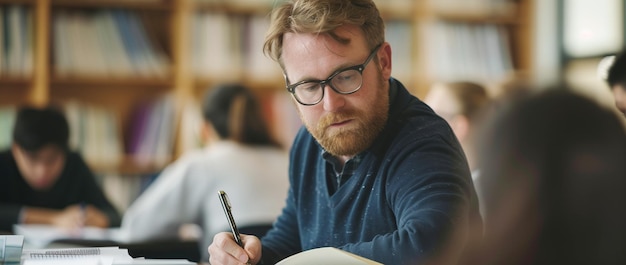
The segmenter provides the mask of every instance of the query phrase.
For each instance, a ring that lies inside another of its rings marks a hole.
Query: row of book
[[[70,147],[75,150],[81,153],[86,161],[99,164],[97,166],[110,166],[117,165],[122,159],[120,139],[119,136],[119,121],[116,114],[112,111],[103,107],[74,100],[68,100],[64,106],[65,112],[70,128]]]
[[[196,13],[193,19],[191,49],[193,69],[195,76],[202,78],[220,78],[226,76],[236,77],[241,76],[246,76],[254,80],[279,80],[282,76],[279,66],[269,58],[265,56],[262,49],[264,40],[264,35],[269,26],[269,18],[265,16],[248,16],[232,15],[224,13]]]
[[[80,152],[87,161],[96,165],[100,168],[114,168],[122,162],[125,154],[133,158],[138,165],[163,165],[170,161],[173,156],[174,136],[176,125],[174,102],[173,96],[168,94],[153,100],[141,103],[133,112],[128,128],[125,148],[121,138],[123,134],[120,128],[119,114],[114,110],[97,105],[71,100],[65,102],[64,109],[70,128],[70,149]],[[0,111],[0,149],[8,149],[12,141],[12,131],[15,120],[16,108],[12,106],[1,106]]]
[[[426,40],[426,44],[429,68],[431,72],[428,74],[436,80],[470,80],[491,83],[504,80],[514,71],[510,46],[509,32],[505,27],[492,24],[477,24],[438,22],[427,28],[430,38]]]
[[[518,1],[514,0],[430,0],[429,3],[431,9],[437,13],[450,14],[458,14],[484,16],[509,16],[513,15],[517,8]]]
[[[102,9],[94,11],[76,10],[61,10],[54,13],[53,24],[53,61],[55,74],[62,76],[99,76],[126,77],[130,76],[147,77],[162,77],[169,73],[170,60],[165,52],[165,44],[161,43],[155,31],[151,31],[146,23],[147,19],[132,11],[120,9]]]
[[[0,5],[0,76],[25,77],[30,76],[33,70],[33,23],[32,10],[23,5]]]
[[[128,126],[126,134],[126,148],[125,153],[130,155],[140,165],[164,165],[171,161],[173,157],[173,152],[177,122],[175,100],[173,94],[165,94],[156,99],[145,101],[137,105],[132,114],[130,126]]]
[[[6,149],[10,147],[12,140],[12,129],[14,125],[15,119],[16,111],[15,107],[11,106],[2,106],[0,109],[0,150]]]

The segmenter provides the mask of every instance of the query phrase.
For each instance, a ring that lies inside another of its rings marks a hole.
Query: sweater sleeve
[[[438,136],[434,136],[419,144],[410,145],[403,149],[385,171],[387,176],[385,196],[394,214],[397,230],[374,237],[371,241],[348,244],[340,248],[348,251],[375,260],[382,261],[386,264],[417,264],[422,263],[426,260],[439,257],[443,251],[450,251],[451,237],[456,236],[455,232],[469,228],[467,218],[470,211],[471,192],[472,186],[464,156]]]

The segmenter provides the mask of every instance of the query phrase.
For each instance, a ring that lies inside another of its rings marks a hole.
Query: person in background
[[[433,85],[424,99],[424,102],[430,106],[436,113],[447,121],[459,141],[464,151],[470,167],[475,184],[479,173],[476,163],[475,152],[475,145],[474,147],[476,129],[479,128],[483,118],[490,105],[490,98],[486,89],[481,85],[471,82],[450,82],[448,83],[437,83]]]
[[[48,224],[66,229],[75,229],[84,226],[106,227],[119,226],[120,215],[105,196],[91,171],[78,153],[69,150],[69,125],[62,111],[54,107],[38,108],[25,106],[18,110],[13,130],[13,142],[10,150],[0,151],[0,230],[12,231],[14,224]]]
[[[606,80],[609,86],[614,97],[615,105],[620,112],[626,117],[626,54],[621,54],[614,57],[612,65],[610,67],[606,76]]]
[[[467,159],[471,172],[473,181],[478,196],[479,206],[482,202],[480,189],[478,184],[479,180],[480,171],[477,165],[475,151],[476,134],[480,127],[483,119],[490,107],[491,100],[485,87],[472,82],[458,81],[460,82],[437,83],[432,85],[424,100],[436,113],[447,121],[461,145]],[[484,207],[481,206],[481,215]]]
[[[209,247],[210,264],[273,264],[286,257],[313,248],[332,246],[386,264],[416,264],[439,261],[443,264],[453,264],[465,249],[470,220],[479,222],[480,218],[474,189],[466,159],[458,141],[447,123],[391,76],[391,45],[384,40],[384,24],[377,8],[372,0],[293,0],[284,2],[274,9],[264,48],[266,53],[280,64],[284,73],[287,90],[291,93],[304,126],[298,133],[290,152],[289,189],[287,204],[274,226],[263,239],[250,235],[242,235],[243,248],[236,244],[231,233],[218,233]]]
[[[519,265],[578,264],[626,264],[626,208],[622,204],[626,198],[626,133],[615,113],[602,107],[590,99],[562,88],[526,95],[505,105],[490,118],[481,136],[478,154],[481,171],[481,187],[485,201],[485,243],[480,254],[475,255],[482,258],[476,264],[487,265],[496,264]]]
[[[287,172],[288,166],[288,156],[271,137],[259,104],[254,95],[246,87],[236,84],[223,84],[210,89],[204,99],[202,108],[204,121],[203,129],[206,146],[202,149],[185,154],[166,168],[157,178],[130,206],[124,214],[121,229],[126,241],[133,242],[177,238],[181,225],[195,224],[204,230],[201,245],[205,250],[215,233],[230,230],[218,197],[218,191],[223,190],[227,192],[233,207],[233,213],[240,229],[261,236],[269,229],[285,204],[288,186]],[[204,261],[208,259],[206,251],[202,251]]]

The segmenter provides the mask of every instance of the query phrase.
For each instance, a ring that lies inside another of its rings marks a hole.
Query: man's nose
[[[332,112],[342,108],[345,104],[345,95],[338,93],[332,89],[330,85],[326,84],[323,89],[324,89],[324,97],[322,101],[324,108],[324,110]]]

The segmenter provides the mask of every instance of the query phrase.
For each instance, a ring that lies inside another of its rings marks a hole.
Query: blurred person
[[[556,89],[538,93],[530,93],[507,104],[491,118],[481,136],[479,152],[481,175],[481,184],[486,207],[485,216],[485,240],[478,264],[534,265],[553,264],[626,264],[626,209],[622,204],[626,198],[626,133],[615,113],[602,107],[590,99],[564,89]]]
[[[471,82],[460,81],[456,82],[438,83],[432,85],[424,100],[436,113],[447,121],[455,135],[460,142],[468,162],[478,198],[479,206],[481,214],[483,214],[482,197],[479,184],[480,180],[480,170],[477,165],[475,151],[476,133],[480,127],[484,116],[489,109],[490,105],[490,99],[486,88],[481,85]]]
[[[626,54],[623,53],[614,57],[613,61],[608,71],[606,76],[606,80],[610,88],[614,98],[615,105],[620,112],[626,117]]]
[[[18,110],[13,130],[13,141],[10,149],[0,152],[0,230],[12,231],[14,224],[47,224],[72,230],[85,226],[105,227],[119,226],[120,215],[105,196],[94,176],[80,155],[69,150],[69,125],[62,111],[54,107],[39,108],[23,106]]]
[[[475,129],[479,127],[483,117],[489,106],[490,100],[487,90],[481,85],[471,82],[451,82],[447,83],[436,83],[430,89],[424,100],[436,113],[447,121],[460,143],[464,151],[475,182],[479,174],[479,170],[476,165],[474,141],[475,143]]]
[[[246,87],[236,84],[223,84],[210,89],[205,96],[202,107],[204,121],[202,125],[204,138],[206,142],[205,147],[185,154],[166,168],[157,178],[130,206],[124,214],[121,228],[124,240],[131,242],[143,242],[152,240],[173,239],[178,238],[179,228],[194,224],[202,229],[201,248],[206,249],[215,233],[230,230],[218,197],[218,190],[225,190],[229,195],[235,218],[240,229],[261,236],[269,229],[284,206],[288,187],[287,171],[288,167],[288,156],[271,137],[259,104],[253,94]],[[207,259],[207,252],[202,250],[203,260]]]
[[[287,90],[291,93],[304,126],[298,133],[291,148],[289,173],[290,187],[286,206],[271,230],[262,238],[242,234],[243,249],[235,242],[231,233],[218,233],[209,247],[210,264],[273,264],[286,257],[313,248],[331,246],[386,264],[412,264],[443,259],[453,264],[465,247],[464,234],[469,227],[469,220],[480,220],[475,193],[467,163],[459,143],[449,126],[425,104],[415,97],[397,80],[391,77],[391,45],[384,40],[384,24],[377,8],[372,0],[294,0],[284,2],[274,9],[264,49],[283,69]]]

